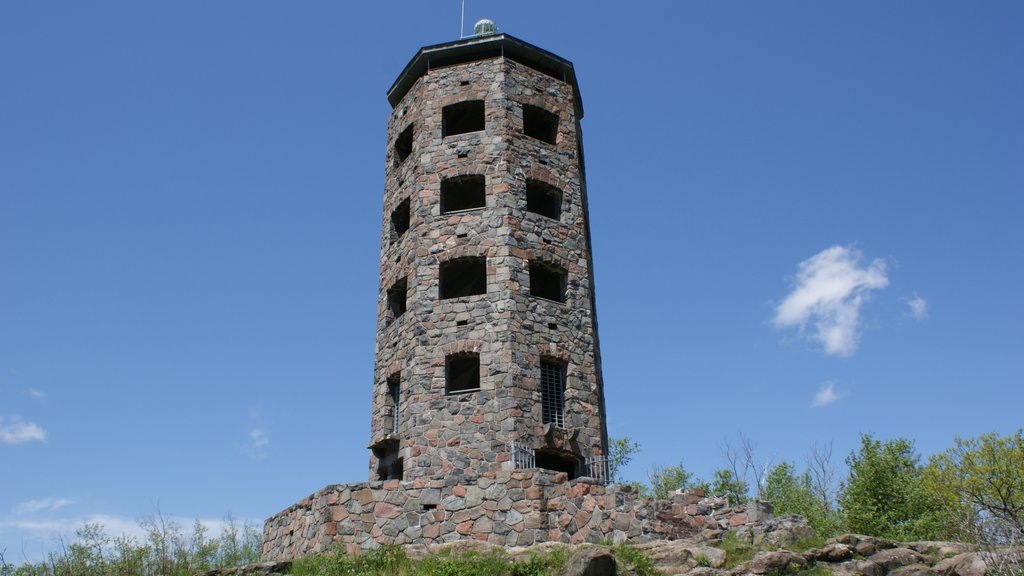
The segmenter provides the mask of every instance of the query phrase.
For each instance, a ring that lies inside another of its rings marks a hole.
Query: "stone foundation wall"
[[[725,498],[704,498],[700,491],[677,494],[670,499],[655,501],[639,497],[630,485],[603,485],[586,478],[569,481],[565,474],[533,469],[486,473],[477,477],[446,480],[391,481],[330,485],[265,521],[261,557],[264,561],[293,559],[343,544],[352,553],[386,544],[431,544],[473,539],[503,546],[524,546],[542,542],[637,542],[681,538],[700,530],[752,529],[771,517],[771,506],[764,503],[731,508]]]

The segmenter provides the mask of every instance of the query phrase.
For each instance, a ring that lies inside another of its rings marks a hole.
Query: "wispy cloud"
[[[67,498],[51,498],[36,500],[31,500],[20,503],[15,507],[15,514],[20,515],[29,515],[44,512],[54,512],[69,505],[74,504],[74,500]]]
[[[811,407],[815,408],[828,406],[840,400],[845,394],[837,391],[836,386],[834,382],[827,382],[821,386],[814,396],[811,403]]]
[[[18,444],[36,441],[45,441],[47,436],[45,430],[34,423],[23,420],[20,416],[15,415],[7,417],[0,416],[0,442],[7,444]]]
[[[888,284],[884,260],[876,259],[862,266],[863,255],[853,247],[833,246],[800,263],[794,282],[794,288],[777,308],[773,323],[780,328],[798,326],[802,333],[808,323],[813,324],[813,332],[809,337],[820,342],[827,354],[849,356],[857,349],[859,336],[860,308],[868,298],[871,291],[885,288]]]
[[[913,298],[907,299],[906,301],[909,308],[910,314],[915,320],[922,321],[928,317],[928,301],[915,293]]]
[[[41,400],[45,398],[45,394],[41,390],[34,388],[30,388],[26,391],[28,395],[37,400]]]
[[[264,428],[254,428],[249,431],[249,440],[245,447],[245,452],[250,458],[257,459],[261,459],[267,456],[270,443],[269,433]]]

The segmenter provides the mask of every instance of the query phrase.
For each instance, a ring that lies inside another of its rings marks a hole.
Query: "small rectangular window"
[[[538,107],[529,105],[523,105],[523,126],[524,134],[550,144],[556,144],[558,125],[558,115]]]
[[[387,378],[388,405],[391,409],[392,419],[390,434],[397,435],[399,431],[400,419],[400,375],[397,373]]]
[[[485,129],[484,101],[480,100],[473,100],[445,106],[442,110],[442,137],[450,136],[477,131],[481,131]]]
[[[461,354],[452,356],[446,357],[446,393],[450,394],[480,389],[480,369],[479,354]]]
[[[464,210],[483,208],[486,204],[486,194],[485,177],[481,175],[466,175],[446,179],[441,182],[441,194],[440,205],[442,214]]]
[[[412,153],[413,139],[413,126],[411,123],[406,129],[402,131],[396,139],[394,147],[394,157],[396,166],[402,163]]]
[[[567,280],[567,274],[565,270],[557,266],[545,262],[531,261],[529,265],[529,273],[530,295],[558,302],[565,302],[565,296]]]
[[[400,239],[407,231],[410,225],[410,199],[406,197],[392,212],[391,217],[392,241]]]
[[[527,211],[558,220],[560,217],[560,213],[562,201],[562,192],[553,186],[537,180],[527,180],[526,186],[527,202]]]
[[[474,295],[485,294],[487,286],[486,269],[486,259],[481,257],[466,257],[449,260],[440,264],[439,277],[439,298],[444,299]]]
[[[387,292],[388,309],[391,311],[393,318],[397,318],[404,314],[407,308],[407,281],[403,278],[395,283]]]
[[[550,423],[560,428],[565,428],[564,413],[564,399],[566,370],[565,364],[547,360],[541,360],[541,383],[542,413],[543,423]]]

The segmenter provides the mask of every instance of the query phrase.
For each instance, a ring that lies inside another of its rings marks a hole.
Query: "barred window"
[[[547,360],[541,360],[541,381],[542,413],[543,423],[550,423],[560,428],[564,428],[564,399],[566,372],[565,364]]]
[[[400,422],[400,414],[399,410],[400,404],[400,375],[397,373],[387,378],[387,384],[388,402],[392,411],[392,418],[391,435],[398,435]]]

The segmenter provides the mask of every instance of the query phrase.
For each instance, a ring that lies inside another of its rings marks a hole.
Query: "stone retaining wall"
[[[603,485],[585,477],[569,481],[565,474],[533,469],[486,473],[476,477],[444,480],[388,481],[330,485],[265,521],[261,558],[265,561],[293,559],[343,544],[351,553],[385,544],[432,544],[474,539],[502,546],[525,546],[541,542],[637,542],[680,538],[700,530],[718,530],[756,526],[771,517],[771,506],[763,502],[752,506],[730,507],[726,498],[704,498],[701,491],[678,493],[670,499],[656,501],[640,497],[630,485]]]

